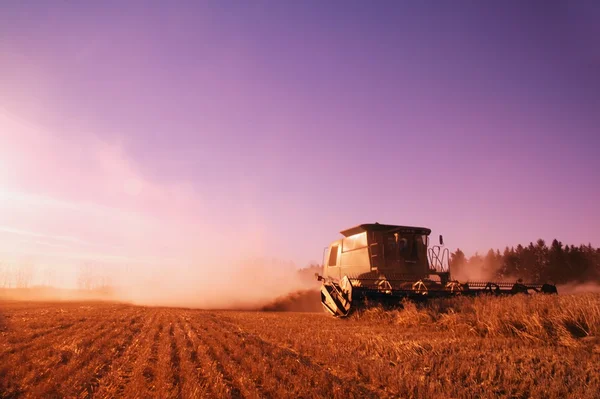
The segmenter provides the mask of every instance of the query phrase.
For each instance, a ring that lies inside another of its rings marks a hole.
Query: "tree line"
[[[572,283],[581,283],[593,281],[600,281],[600,248],[594,248],[591,244],[585,245],[565,245],[555,238],[549,247],[543,239],[539,239],[534,245],[533,241],[527,246],[506,247],[502,253],[498,250],[489,250],[485,256],[476,253],[468,259],[460,248],[451,254],[450,261],[451,272],[454,278],[465,278],[474,281],[474,277],[502,280],[520,279],[533,282],[553,282],[557,284]]]
[[[18,265],[13,265],[5,263],[0,263],[0,288],[11,289],[11,288],[24,289],[35,287],[52,287],[61,286],[63,282],[58,279],[54,269],[50,267],[42,269],[37,269],[32,263],[25,263]],[[104,272],[101,267],[94,267],[90,264],[85,263],[80,265],[76,268],[76,285],[77,289],[86,291],[101,290],[106,290],[113,286],[113,282],[109,275]]]
[[[5,263],[0,263],[0,288],[27,288],[31,286],[35,272],[35,267],[30,264],[22,264],[17,267],[13,265],[9,265]]]

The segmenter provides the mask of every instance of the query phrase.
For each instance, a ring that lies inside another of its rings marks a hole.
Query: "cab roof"
[[[381,224],[376,222],[376,223],[365,224],[361,224],[357,226],[341,231],[341,234],[346,237],[366,231],[368,232],[371,231],[396,232],[404,233],[409,234],[419,234],[428,235],[432,232],[430,229],[422,227]]]

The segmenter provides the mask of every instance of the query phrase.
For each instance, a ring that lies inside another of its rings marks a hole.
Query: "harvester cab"
[[[325,249],[324,254],[322,275],[317,275],[318,279],[323,282],[321,289],[321,299],[324,309],[335,316],[347,316],[354,306],[366,301],[390,304],[398,303],[405,298],[419,300],[434,297],[446,297],[454,295],[468,295],[485,292],[497,294],[533,291],[555,293],[556,287],[548,284],[496,283],[461,283],[451,280],[449,252],[443,245],[443,237],[439,235],[439,245],[429,245],[430,228],[406,226],[373,223],[375,224],[362,224],[342,231],[343,238],[333,242]]]

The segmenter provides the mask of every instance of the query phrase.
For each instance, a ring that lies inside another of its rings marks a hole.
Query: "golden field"
[[[579,295],[458,298],[430,302],[424,305],[406,303],[402,309],[388,311],[377,307],[360,310],[345,319],[337,319],[320,312],[221,311],[136,306],[109,302],[42,302],[0,301],[0,398],[69,397],[243,398],[320,397],[382,397],[431,398],[485,397],[596,398],[600,389],[600,294]]]

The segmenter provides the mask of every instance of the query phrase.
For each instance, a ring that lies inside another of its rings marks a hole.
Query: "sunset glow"
[[[191,271],[192,280],[219,275],[234,279],[240,269],[225,266],[260,257],[300,267],[321,259],[323,247],[352,225],[374,221],[431,227],[434,236],[442,232],[449,246],[469,253],[556,237],[566,242],[600,244],[600,212],[596,209],[600,190],[600,103],[597,67],[599,30],[584,6],[570,14],[548,8],[565,26],[565,31],[552,30],[546,20],[509,6],[500,14],[481,8],[466,15],[423,11],[430,6],[390,3],[376,13],[357,2],[347,10],[310,2],[237,5],[231,9],[192,2],[181,5],[161,3],[153,10],[135,2],[87,2],[30,10],[19,2],[8,2],[0,14],[0,262],[12,265],[35,263],[39,281],[46,269],[56,271],[55,284],[72,287],[76,268],[89,263],[102,270],[120,270],[132,278],[173,275],[175,270]]]

